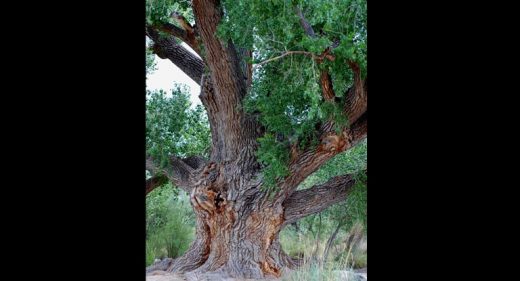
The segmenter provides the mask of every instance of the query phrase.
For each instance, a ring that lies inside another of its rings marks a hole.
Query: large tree
[[[157,264],[147,269],[200,273],[210,271],[218,271],[234,277],[256,278],[281,275],[285,268],[297,266],[297,261],[284,253],[277,236],[284,227],[306,216],[317,213],[345,199],[356,182],[366,179],[366,169],[359,175],[347,174],[334,177],[324,183],[303,189],[297,189],[304,180],[334,156],[353,147],[367,136],[366,20],[366,0],[265,1],[261,0],[195,0],[191,1],[147,0],[146,36],[153,42],[151,48],[157,56],[171,61],[201,86],[200,99],[206,111],[212,139],[208,155],[156,154],[148,152],[147,169],[153,176],[147,180],[146,193],[168,181],[189,193],[196,218],[196,238],[184,256]],[[192,51],[183,46],[183,41]]]

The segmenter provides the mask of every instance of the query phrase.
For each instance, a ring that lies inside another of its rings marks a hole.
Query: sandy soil
[[[247,279],[227,278],[214,274],[206,274],[202,276],[189,276],[191,275],[186,276],[177,274],[165,273],[166,274],[154,275],[146,276],[146,281],[261,281],[257,279]],[[359,280],[361,279],[351,277],[351,273],[340,271],[338,275],[338,281],[347,280]],[[366,281],[367,277],[366,269],[364,273],[360,272],[356,274],[363,276]],[[264,279],[267,281],[282,280],[280,279]]]

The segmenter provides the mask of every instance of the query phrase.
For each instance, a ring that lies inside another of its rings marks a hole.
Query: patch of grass
[[[193,215],[189,205],[188,196],[184,194],[176,194],[163,190],[163,193],[154,194],[155,197],[147,198],[147,224],[146,255],[146,266],[151,265],[155,259],[162,259],[166,257],[175,258],[183,254],[187,249],[193,240],[195,235],[195,231]],[[167,184],[164,188],[168,188]]]
[[[366,235],[363,230],[363,225],[357,221],[353,226],[336,247],[336,253],[334,260],[336,262],[340,262],[347,265],[347,267],[358,268],[362,268],[367,267],[367,239]]]
[[[297,231],[294,228],[290,227],[280,233],[280,241],[285,252],[293,257],[299,257],[303,252],[304,258],[303,263],[297,270],[291,271],[288,275],[284,277],[283,281],[316,281],[349,280],[357,280],[352,272],[353,268],[362,268],[367,267],[367,238],[363,223],[358,221],[354,223],[349,230],[340,232],[337,237],[330,250],[328,259],[324,261],[323,256],[327,240],[330,236],[333,230],[325,221],[321,226],[320,240],[316,241],[317,233],[303,230]]]

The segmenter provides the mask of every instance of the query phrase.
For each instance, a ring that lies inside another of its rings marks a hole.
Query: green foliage
[[[334,121],[335,130],[338,135],[342,133],[340,132],[346,127],[348,123],[348,119],[346,115],[344,113],[343,107],[338,103],[334,103],[326,102],[322,105],[321,109],[323,113],[320,116],[322,119],[329,118]]]
[[[323,183],[335,176],[346,174],[356,174],[367,167],[367,138],[354,147],[344,152],[340,153],[326,163],[317,171],[311,175],[300,185],[300,189],[304,189],[314,185]]]
[[[263,187],[268,190],[273,190],[276,184],[276,180],[287,175],[288,173],[288,169],[287,165],[289,160],[289,155],[287,150],[280,143],[276,141],[274,136],[270,134],[265,134],[264,136],[258,139],[260,145],[257,151],[258,161],[266,165],[267,165],[264,169]]]
[[[323,100],[319,83],[319,74],[321,69],[326,68],[331,76],[336,94],[342,96],[352,84],[353,76],[346,63],[349,59],[361,65],[362,73],[366,74],[366,0],[316,0],[312,1],[290,0],[267,1],[261,0],[221,0],[224,15],[217,33],[225,43],[230,39],[238,47],[253,49],[253,64],[280,55],[288,51],[307,51],[318,55],[335,43],[340,42],[331,52],[337,58],[333,61],[325,60],[319,67],[309,56],[299,55],[290,55],[263,65],[255,70],[253,87],[246,99],[245,106],[248,112],[260,115],[260,121],[266,128],[268,134],[275,136],[274,140],[268,136],[260,140],[260,154],[268,154],[261,160],[266,168],[264,175],[269,188],[286,173],[287,167],[283,167],[287,153],[281,153],[281,149],[287,150],[293,144],[297,143],[301,148],[316,145],[317,139],[313,132],[319,123],[331,119],[336,120],[336,130],[340,131],[348,122],[341,112],[341,108]],[[164,22],[178,24],[169,17],[172,11],[178,12],[194,23],[193,13],[189,0],[146,0],[147,21],[151,23]],[[301,26],[299,17],[296,12],[296,8],[300,9],[315,31],[316,38],[309,38]],[[154,153],[164,156],[164,152],[156,151],[160,148],[154,148]],[[271,155],[284,155],[283,159],[277,159]]]
[[[366,168],[367,158],[367,139],[346,152],[339,154],[324,165],[317,171],[310,176],[300,185],[299,189],[305,189],[317,184],[324,183],[332,177],[345,174],[355,174],[356,183],[345,201],[332,206],[320,213],[303,218],[295,224],[285,228],[280,234],[280,241],[285,251],[292,256],[297,256],[302,253],[308,258],[315,253],[316,243],[318,247],[318,258],[322,258],[323,252],[328,239],[339,224],[340,230],[330,254],[329,259],[333,267],[340,268],[351,267],[366,267],[366,259],[367,201],[366,177],[362,171]],[[311,275],[318,271],[324,275],[328,268],[321,266],[317,268],[307,267],[297,275],[303,274],[302,280],[313,280]],[[304,279],[305,276],[311,279]]]
[[[341,97],[353,83],[353,74],[346,63],[349,60],[359,63],[363,77],[366,73],[366,0],[278,0],[274,1],[254,0],[221,0],[224,17],[217,34],[227,43],[230,38],[237,47],[253,49],[252,63],[258,63],[281,55],[289,51],[306,51],[318,55],[331,45],[339,43],[332,51],[335,61],[325,60],[320,66],[309,56],[298,54],[290,55],[274,60],[255,68],[252,88],[246,97],[244,105],[248,112],[257,116],[266,129],[266,134],[259,139],[258,159],[265,166],[263,177],[265,189],[272,190],[278,179],[287,175],[287,166],[289,159],[289,147],[297,143],[302,148],[317,145],[316,126],[327,120],[334,120],[338,131],[348,124],[341,107],[323,100],[319,83],[319,74],[322,69],[327,69],[331,76],[336,94]],[[169,95],[163,91],[147,93],[147,153],[161,160],[165,166],[169,155],[187,156],[193,154],[206,154],[210,144],[210,134],[206,116],[202,107],[190,109],[189,100],[185,90],[179,87]],[[318,245],[322,251],[328,237],[338,224],[342,225],[335,246],[346,250],[345,242],[358,222],[366,233],[366,202],[367,190],[360,173],[356,185],[346,201],[331,207],[321,213],[321,221],[316,214],[298,222],[298,229],[292,226],[288,227],[279,235],[284,248],[292,256],[304,251],[307,257],[314,251],[314,246],[320,230]],[[176,194],[169,184],[150,193],[147,199],[147,265],[155,258],[167,256],[174,257],[186,249],[193,231],[193,214],[185,213],[184,193]],[[301,184],[300,190],[327,181],[331,177],[347,173],[357,173],[366,167],[367,145],[365,141],[349,151],[339,154]],[[169,17],[174,10],[186,17],[189,22],[194,23],[193,13],[188,0],[146,0],[147,23],[167,22],[178,24]],[[366,239],[365,249],[352,247],[342,255],[335,251],[331,254],[340,264],[344,261],[357,266],[366,265]],[[296,5],[300,8],[316,33],[317,38],[310,38],[304,33],[295,10]],[[320,277],[329,268],[315,267],[300,280],[328,280]],[[153,69],[153,60],[149,60],[147,55],[147,69]],[[181,229],[189,229],[188,234]]]
[[[340,44],[331,51],[336,60],[332,61],[325,60],[319,67],[309,56],[296,54],[272,61],[257,68],[254,74],[255,79],[252,89],[245,102],[247,111],[259,115],[261,123],[266,127],[267,133],[276,136],[274,145],[271,141],[262,140],[260,152],[270,154],[262,159],[267,168],[263,176],[272,184],[274,178],[283,175],[283,170],[275,174],[275,167],[280,168],[280,161],[269,156],[278,154],[281,147],[288,149],[291,144],[297,143],[302,147],[308,147],[316,144],[315,127],[321,122],[331,119],[336,121],[336,128],[338,132],[348,124],[340,106],[324,101],[322,97],[319,82],[320,69],[326,68],[332,77],[335,91],[340,97],[353,84],[353,75],[346,62],[350,60],[358,63],[362,69],[362,73],[366,73],[366,1],[352,0],[293,1],[287,0],[272,1],[254,0],[249,1],[233,0],[222,0],[225,16],[218,29],[218,35],[224,40],[231,39],[238,47],[252,48],[255,63],[279,56],[289,51],[306,51],[319,55],[336,42]],[[316,34],[316,38],[311,38],[305,34],[295,9],[297,7],[302,10],[306,19],[312,26]]]
[[[187,0],[146,0],[146,19],[148,23],[167,22],[177,24],[173,21],[170,16],[172,12],[176,12],[184,16],[189,22],[194,23],[194,18],[193,13],[191,7],[191,1]]]
[[[190,243],[194,238],[194,215],[191,209],[188,196],[183,193],[179,194],[177,189],[173,189],[171,185],[167,184],[153,191],[147,196],[146,201],[146,266],[151,265],[156,258],[170,257],[174,258],[179,256],[186,251]]]
[[[363,268],[367,266],[367,239],[366,232],[360,223],[355,223],[350,227],[343,227],[337,235],[332,247],[329,250],[328,260],[324,260],[324,253],[327,242],[334,231],[336,226],[334,221],[324,219],[320,225],[317,221],[313,224],[314,232],[309,231],[305,232],[302,225],[300,231],[295,231],[294,228],[287,228],[280,233],[280,241],[285,252],[292,257],[303,257],[303,265],[292,275],[286,276],[287,280],[339,280],[332,275],[337,270],[344,270],[352,268]]]
[[[305,189],[317,184],[321,184],[336,176],[347,174],[355,174],[356,183],[351,192],[345,201],[332,206],[328,209],[322,212],[322,217],[326,220],[330,219],[336,222],[343,222],[346,228],[351,227],[354,222],[358,221],[363,224],[366,230],[367,223],[366,222],[367,196],[366,177],[362,171],[367,167],[367,138],[365,140],[346,152],[340,153],[326,163],[317,171],[311,175],[300,185],[299,189]],[[316,216],[310,216],[300,221],[304,225],[308,225],[313,224]]]
[[[190,108],[189,95],[184,87],[177,86],[169,96],[162,90],[152,92],[148,90],[146,106],[146,142],[147,154],[160,162],[163,167],[167,166],[169,156],[174,155],[181,157],[185,157],[191,155],[200,155],[207,156],[210,145],[210,136],[208,120],[205,111],[202,106],[198,106],[193,109]]]
[[[151,49],[147,47],[146,50],[146,74],[152,74],[156,69],[157,71],[157,64],[155,60],[155,55],[153,54]]]
[[[157,188],[150,193],[146,198],[146,211],[147,215],[146,222],[146,231],[147,235],[152,234],[158,229],[159,229],[165,225],[168,217],[168,206],[167,202],[172,202],[178,195],[178,189],[174,189],[170,183],[165,185]]]

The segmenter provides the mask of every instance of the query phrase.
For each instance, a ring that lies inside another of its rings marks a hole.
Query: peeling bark
[[[249,50],[237,50],[232,42],[223,42],[215,34],[222,15],[218,0],[192,0],[197,30],[179,18],[179,23],[183,28],[167,24],[160,26],[146,26],[146,33],[154,42],[154,50],[157,55],[170,60],[201,86],[200,98],[208,115],[212,140],[210,158],[192,157],[181,159],[172,156],[169,169],[159,169],[150,158],[147,162],[147,168],[154,176],[147,182],[146,191],[150,191],[165,177],[190,194],[190,202],[196,215],[196,237],[185,254],[175,260],[167,259],[148,268],[147,272],[163,270],[193,274],[216,272],[232,277],[253,278],[280,277],[286,268],[293,268],[301,264],[301,260],[292,258],[282,251],[278,236],[283,227],[306,216],[317,213],[347,197],[356,181],[349,175],[336,177],[323,184],[305,190],[295,191],[304,179],[337,154],[352,147],[367,136],[366,83],[355,69],[355,65],[351,65],[356,76],[354,85],[347,93],[345,112],[351,122],[340,134],[335,133],[333,121],[325,122],[317,133],[320,137],[320,145],[300,152],[294,145],[288,175],[279,185],[281,192],[275,196],[275,200],[270,200],[268,194],[261,190],[262,176],[259,164],[256,160],[257,139],[265,130],[255,119],[244,112],[242,102],[252,81],[252,65],[245,60],[252,55]],[[329,102],[336,102],[332,80],[328,72],[324,69],[319,76],[324,99]],[[202,60],[175,42],[176,36],[195,48],[205,46]],[[334,60],[328,47],[320,56],[301,50],[319,63],[326,59]],[[297,9],[303,28],[310,37],[316,35],[301,11]],[[166,32],[169,36],[160,36],[159,30]]]
[[[260,190],[260,181],[250,180],[244,183],[242,176],[230,173],[240,168],[235,164],[229,164],[225,165],[211,162],[198,171],[198,176],[192,177],[193,187],[190,196],[190,201],[197,216],[196,238],[185,255],[173,261],[167,270],[171,272],[189,272],[195,274],[213,271],[219,271],[230,276],[238,276],[246,278],[261,278],[267,276],[279,277],[285,267],[291,267],[296,265],[297,261],[285,255],[282,251],[278,240],[278,236],[284,221],[283,209],[281,205],[273,205],[271,201],[267,200],[267,194]]]
[[[330,75],[327,70],[322,70],[320,74],[320,82],[322,90],[322,94],[325,100],[328,101],[333,101],[335,96],[333,88],[333,86]]]
[[[219,272],[226,276],[250,278],[280,277],[287,268],[293,268],[301,264],[301,260],[291,258],[284,253],[279,242],[278,236],[283,227],[305,216],[320,212],[333,204],[345,199],[355,181],[350,175],[336,177],[324,184],[305,190],[295,192],[282,204],[268,199],[268,195],[260,189],[261,180],[254,177],[246,178],[233,172],[241,169],[236,163],[221,163],[209,162],[191,175],[190,182],[193,187],[190,194],[190,201],[197,217],[196,238],[186,253],[181,257],[159,266],[150,267],[147,272],[151,273],[154,270],[166,270],[170,272],[197,274],[212,272]]]
[[[358,119],[362,115],[366,112],[367,104],[367,88],[366,90],[367,82],[366,78],[364,81],[361,79],[361,75],[359,67],[356,63],[349,61],[348,63],[349,67],[353,70],[354,74],[354,86],[350,88],[347,92],[346,97],[345,109],[348,119],[351,124],[355,123]]]

